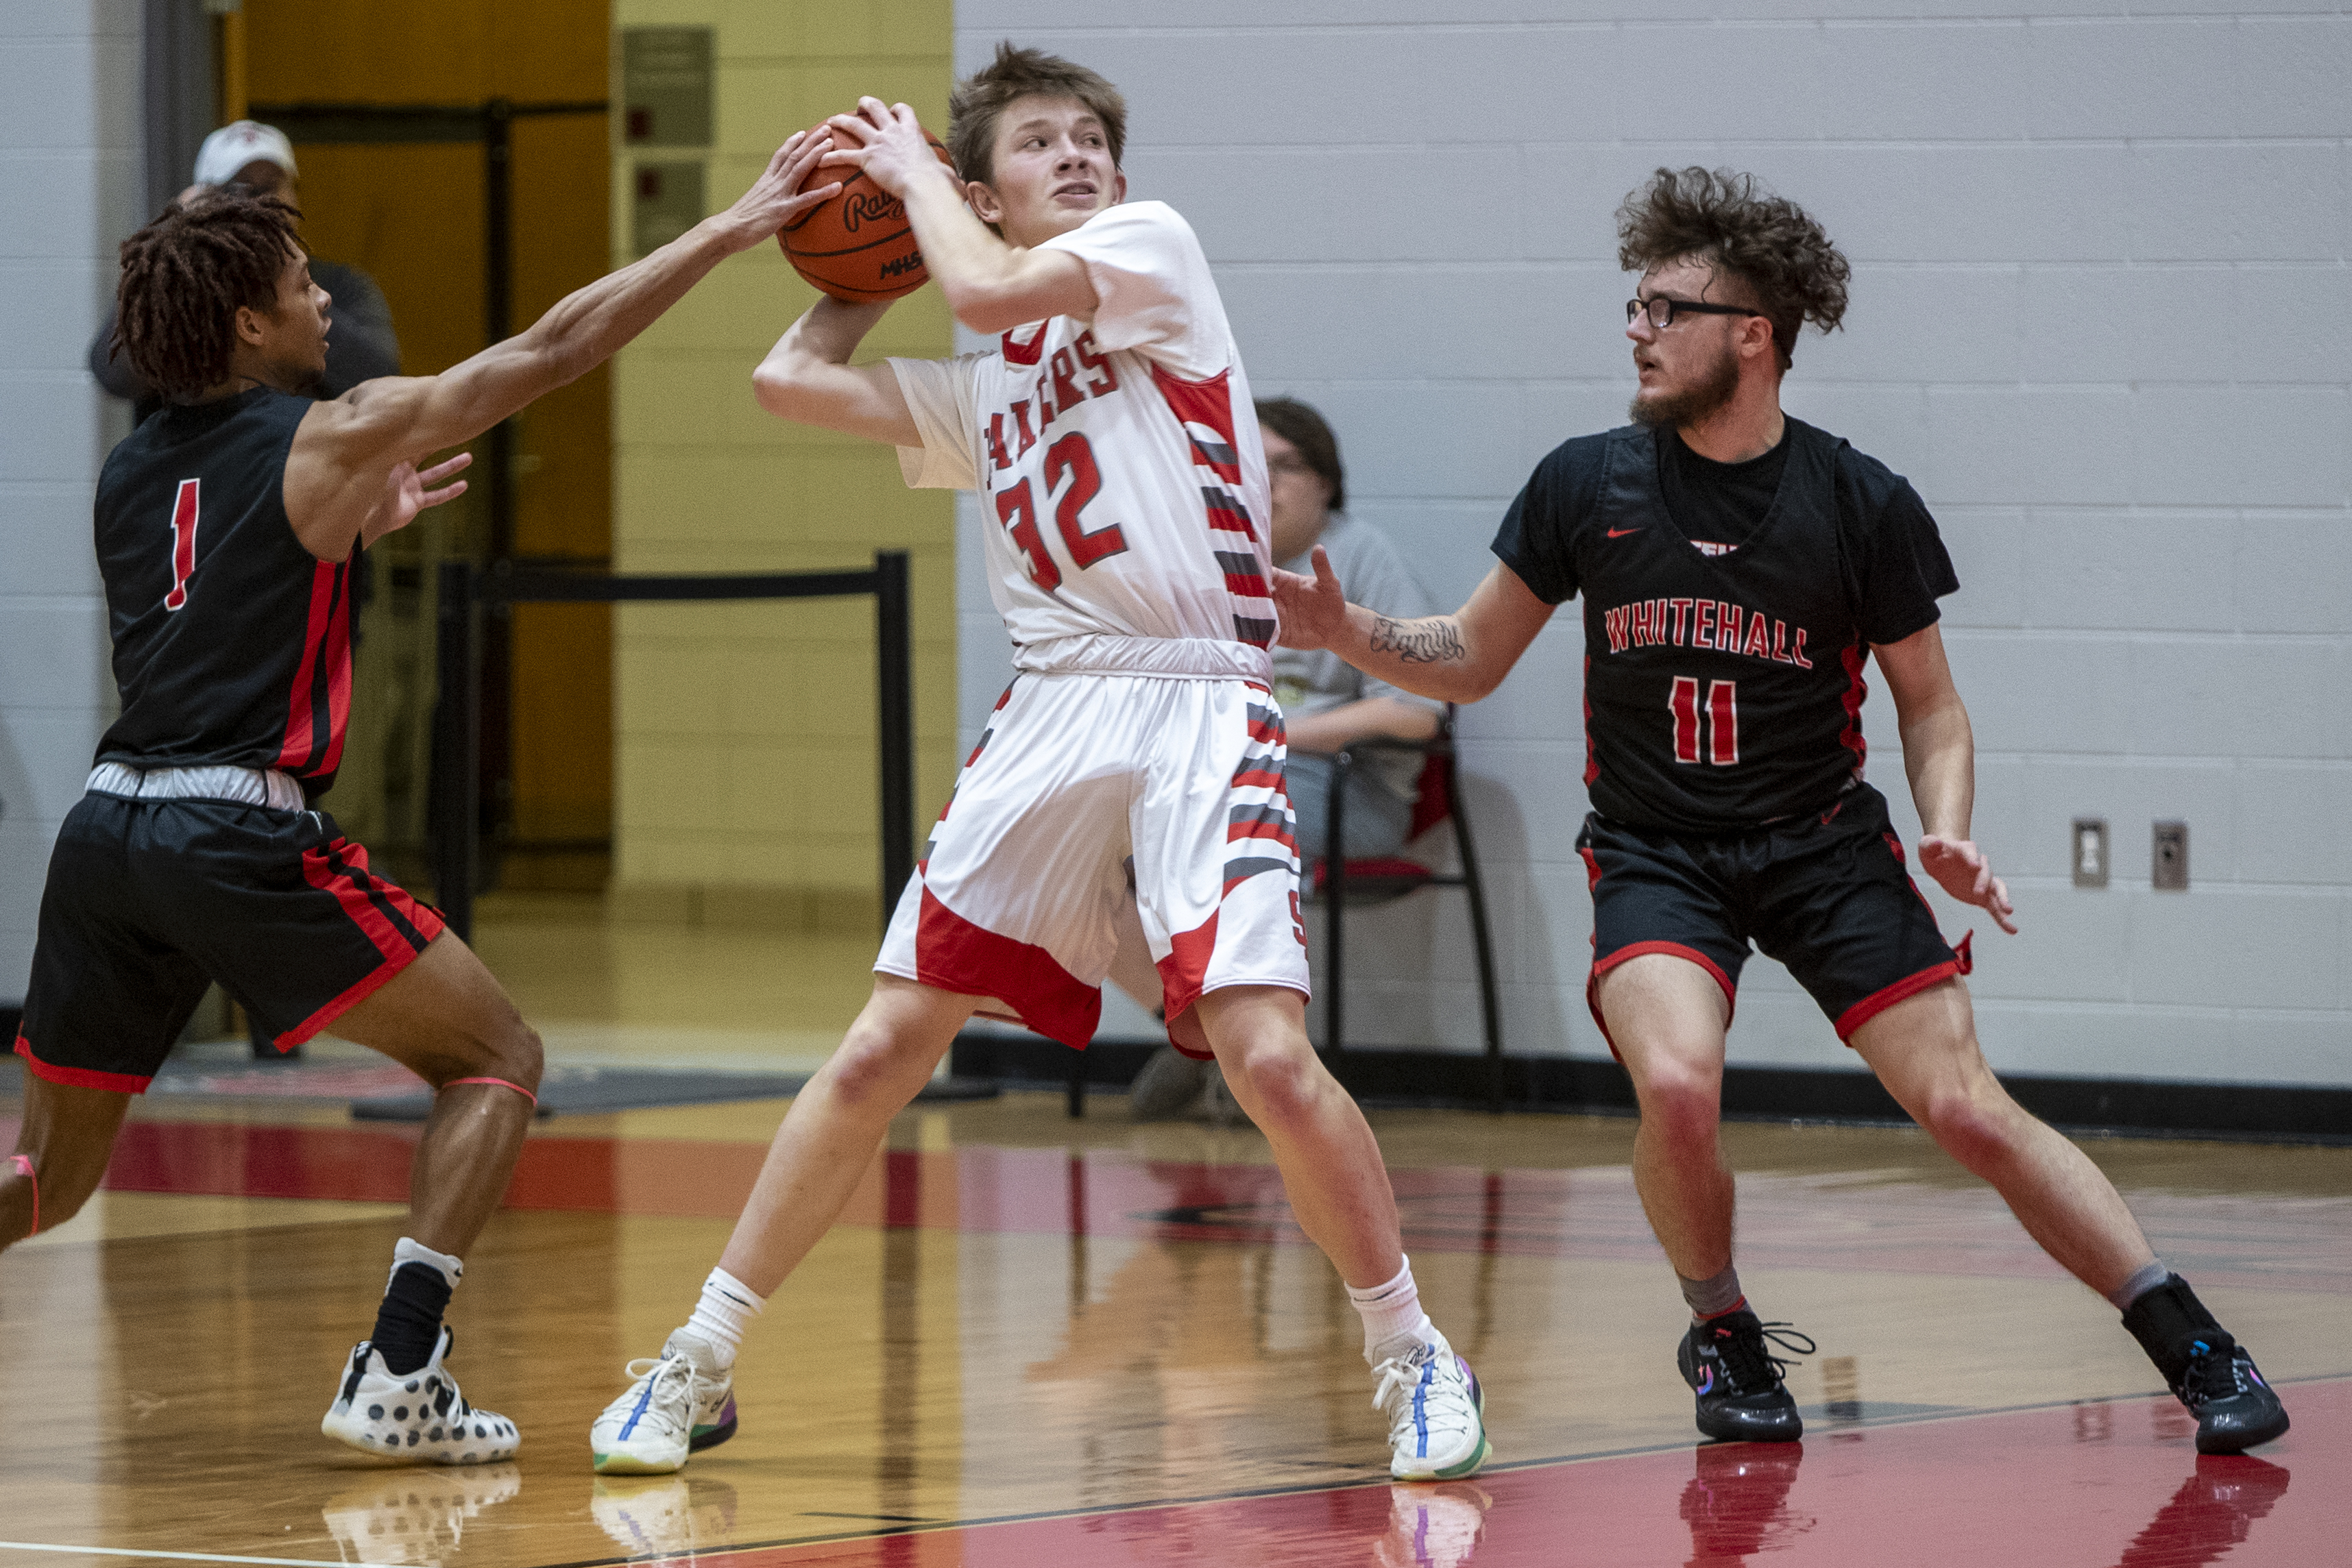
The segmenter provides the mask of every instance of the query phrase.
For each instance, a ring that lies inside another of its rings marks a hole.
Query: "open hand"
[[[1342,586],[1331,568],[1327,550],[1319,543],[1311,549],[1312,577],[1276,569],[1272,570],[1272,595],[1278,611],[1281,645],[1302,651],[1333,647],[1342,638],[1347,625],[1347,601]]]
[[[859,168],[881,189],[904,200],[910,186],[927,172],[948,172],[925,137],[914,110],[905,103],[887,106],[871,96],[860,98],[856,112],[833,116],[825,122],[835,146],[825,161],[828,171]]]
[[[1920,866],[1954,899],[1986,910],[2003,931],[2012,935],[2019,931],[2003,881],[1993,875],[1989,860],[1972,841],[1924,833],[1919,842]]]
[[[468,485],[463,479],[438,488],[431,488],[470,465],[474,458],[469,452],[462,452],[421,474],[410,461],[398,464],[389,471],[386,493],[378,507],[378,526],[366,530],[372,539],[406,526],[423,510],[450,502],[466,492]]]
[[[761,177],[722,214],[740,251],[773,236],[787,223],[840,192],[839,181],[817,174],[819,162],[832,148],[832,139],[822,130],[794,132],[776,152]]]

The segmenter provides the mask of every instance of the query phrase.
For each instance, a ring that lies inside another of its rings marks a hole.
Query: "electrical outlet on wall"
[[[2189,830],[2185,821],[2155,821],[2152,831],[2152,888],[2161,891],[2187,891],[2189,887]]]
[[[2110,873],[2108,824],[2105,819],[2074,819],[2072,824],[2070,855],[2074,886],[2088,888],[2103,888],[2108,885]]]

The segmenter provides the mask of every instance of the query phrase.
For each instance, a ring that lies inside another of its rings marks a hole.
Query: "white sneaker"
[[[409,1462],[457,1465],[497,1462],[511,1458],[520,1447],[520,1435],[511,1420],[469,1406],[444,1364],[455,1337],[446,1325],[426,1364],[409,1374],[394,1375],[370,1342],[362,1341],[352,1351],[341,1387],[321,1423],[322,1433],[361,1450]]]
[[[1401,1480],[1450,1480],[1474,1475],[1489,1453],[1482,1418],[1483,1395],[1476,1378],[1442,1336],[1436,1342],[1421,1343],[1376,1365],[1373,1406],[1389,1417],[1392,1478]]]
[[[591,1427],[593,1469],[604,1474],[667,1474],[683,1468],[690,1454],[726,1441],[738,1428],[730,1373],[710,1374],[698,1367],[673,1333],[658,1359],[641,1358],[629,1362],[625,1369],[633,1380],[629,1389],[609,1405]]]

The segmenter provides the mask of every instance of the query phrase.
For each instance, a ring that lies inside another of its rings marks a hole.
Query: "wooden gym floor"
[[[1997,1202],[1913,1131],[1734,1125],[1728,1142],[1742,1179],[1742,1272],[1759,1307],[1821,1342],[1790,1380],[1810,1424],[1801,1447],[1699,1445],[1673,1359],[1680,1307],[1631,1188],[1627,1120],[1432,1112],[1375,1112],[1426,1302],[1486,1381],[1496,1462],[1475,1484],[1391,1487],[1353,1315],[1330,1270],[1291,1226],[1255,1133],[1128,1123],[1116,1097],[1071,1123],[1055,1094],[1023,1094],[902,1114],[844,1223],[770,1305],[739,1364],[742,1433],[675,1478],[599,1479],[587,1469],[586,1424],[691,1304],[784,1104],[773,1101],[544,1122],[451,1310],[466,1392],[522,1427],[518,1460],[467,1471],[386,1469],[316,1434],[343,1355],[368,1326],[399,1221],[412,1131],[349,1123],[339,1102],[147,1100],[127,1126],[107,1190],[80,1218],[0,1258],[0,1568],[136,1560],[543,1567],[692,1557],[726,1564],[1387,1563],[1574,1564],[2321,1564],[2347,1560],[2338,1512],[2352,1474],[2352,1150],[2105,1139],[2089,1143],[2171,1260],[2253,1349],[2290,1405],[2295,1430],[2254,1456],[2209,1459],[2111,1312],[2042,1258]],[[800,1064],[848,1017],[863,989],[863,940],[655,936],[524,904],[487,927],[482,946],[564,1059]]]

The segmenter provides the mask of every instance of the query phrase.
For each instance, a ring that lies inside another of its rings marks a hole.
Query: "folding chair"
[[[1461,887],[1466,894],[1480,987],[1489,1110],[1501,1111],[1504,1096],[1502,1046],[1488,918],[1478,863],[1458,781],[1451,707],[1436,737],[1423,743],[1377,737],[1354,743],[1336,755],[1327,807],[1330,842],[1344,843],[1345,785],[1360,755],[1379,751],[1410,751],[1425,757],[1407,837],[1410,843],[1441,822],[1452,821],[1462,868],[1458,874],[1439,874],[1420,862],[1400,857],[1328,857],[1313,862],[1314,888],[1326,908],[1326,935],[1323,962],[1327,1053],[1336,1074],[1343,1062],[1344,912],[1349,906],[1385,903],[1428,887]]]

